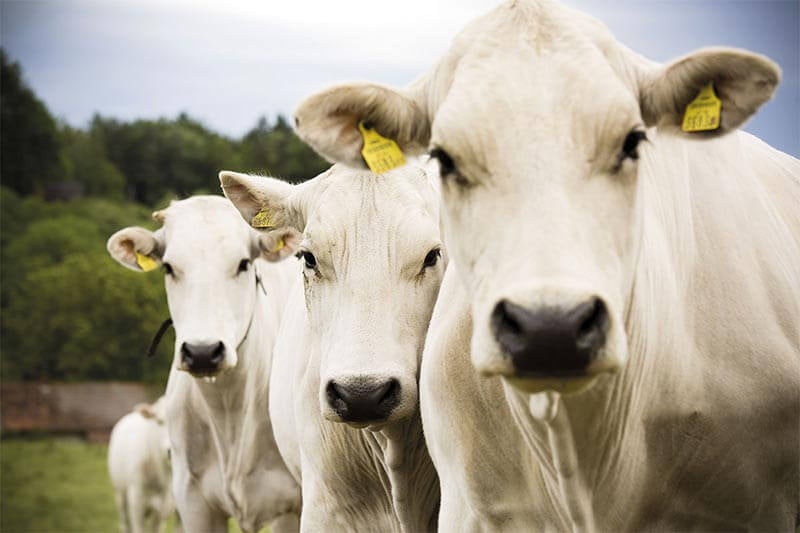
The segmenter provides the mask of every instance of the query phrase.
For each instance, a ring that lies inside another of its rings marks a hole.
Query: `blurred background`
[[[405,0],[401,2],[296,0],[291,2],[147,0],[0,0],[0,111],[0,407],[2,411],[0,522],[1,531],[112,531],[117,525],[105,464],[105,443],[114,421],[140,401],[153,400],[163,391],[171,360],[172,338],[167,334],[155,359],[144,359],[145,348],[167,313],[161,273],[139,275],[121,268],[105,253],[105,240],[115,231],[130,224],[155,229],[149,214],[174,199],[200,193],[219,194],[217,172],[222,169],[256,172],[302,182],[328,166],[295,137],[290,126],[291,109],[306,95],[329,84],[354,78],[404,86],[426,70],[446,49],[459,28],[497,3],[489,0]],[[796,1],[567,0],[569,4],[603,19],[621,42],[653,60],[666,61],[708,44],[738,46],[768,55],[783,67],[784,79],[775,98],[745,128],[781,150],[800,156],[800,3]]]

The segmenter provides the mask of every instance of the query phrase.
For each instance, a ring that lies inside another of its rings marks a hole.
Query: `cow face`
[[[319,354],[319,397],[321,412],[325,418],[358,426],[381,424],[406,418],[416,411],[418,369],[425,335],[443,272],[443,252],[439,235],[438,198],[425,172],[408,166],[382,175],[335,166],[326,173],[289,191],[283,182],[228,172],[221,173],[220,178],[225,193],[248,220],[261,210],[266,209],[276,228],[268,235],[279,240],[289,226],[304,232],[296,251],[304,266],[305,300],[310,334]]]
[[[719,129],[688,135],[703,139],[735,129],[772,95],[781,73],[766,57],[726,48],[700,51],[664,67],[651,64],[619,45],[600,24],[584,15],[550,3],[517,2],[503,6],[467,27],[441,62],[405,92],[368,84],[341,85],[308,98],[295,113],[298,134],[327,158],[362,166],[357,123],[368,120],[382,136],[394,138],[407,153],[427,150],[440,162],[445,239],[473,302],[472,362],[481,373],[502,376],[524,391],[554,390],[568,392],[586,388],[599,373],[618,371],[628,358],[624,318],[632,283],[639,219],[635,216],[640,177],[656,134],[678,134],[686,108],[710,82],[722,103]]]
[[[159,230],[152,232],[142,228],[130,227],[115,233],[108,241],[107,247],[111,256],[127,268],[141,272],[160,265],[164,273],[169,309],[176,333],[174,366],[197,377],[211,377],[237,365],[238,348],[248,333],[255,309],[257,285],[253,261],[262,254],[270,254],[270,244],[244,221],[230,203],[222,197],[200,196],[171,203],[167,209],[154,213],[154,218],[163,224]]]

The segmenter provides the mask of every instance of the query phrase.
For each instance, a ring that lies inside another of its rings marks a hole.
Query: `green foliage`
[[[114,164],[107,159],[102,141],[94,134],[64,127],[61,132],[64,147],[62,153],[63,159],[66,163],[68,179],[81,185],[82,193],[88,196],[102,196],[115,199],[123,199],[125,184],[125,177]]]
[[[112,376],[116,379],[162,381],[167,374],[171,358],[171,347],[168,341],[163,343],[157,358],[149,360],[144,357],[147,343],[164,318],[168,317],[161,277],[156,271],[150,275],[138,275],[111,262],[107,255],[94,253],[77,253],[56,264],[30,271],[23,279],[7,309],[5,318],[9,347],[3,352],[13,356],[3,358],[3,375],[17,376],[23,379],[102,379]],[[25,354],[21,357],[12,357],[17,354]]]
[[[60,155],[60,140],[55,122],[44,105],[24,82],[20,66],[16,63],[10,63],[4,51],[0,50],[0,91],[2,95],[2,105],[0,109],[0,174],[3,184],[22,194],[43,193],[47,184],[65,180],[66,169]]]
[[[300,141],[296,136],[282,116],[278,116],[276,123],[272,128],[264,116],[260,118],[255,128],[245,135],[241,143],[242,162],[244,169],[265,175],[284,178],[288,181],[299,182],[309,179],[320,173],[330,165]]]
[[[120,266],[105,252],[105,240],[116,230],[127,225],[151,225],[148,209],[138,205],[99,199],[86,199],[69,202],[46,202],[23,200],[5,187],[0,193],[3,207],[9,207],[14,234],[9,235],[4,224],[3,235],[7,237],[0,260],[2,267],[2,308],[0,315],[2,357],[0,369],[4,380],[35,379],[80,380],[85,379],[124,379],[163,382],[171,361],[171,343],[165,339],[156,358],[147,360],[144,356],[147,344],[163,319],[168,316],[162,277],[157,271],[141,276]]]

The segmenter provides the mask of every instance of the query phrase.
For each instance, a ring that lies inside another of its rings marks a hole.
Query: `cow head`
[[[304,184],[292,187],[278,180],[222,171],[220,178],[225,193],[248,221],[262,210],[268,212],[274,228],[268,235],[279,242],[292,227],[304,233],[296,252],[304,263],[303,276],[307,314],[311,337],[319,352],[319,398],[322,415],[328,419],[360,426],[390,422],[406,418],[416,411],[418,370],[424,338],[443,272],[442,247],[439,234],[438,197],[425,171],[408,166],[380,175],[335,166],[324,174]]]
[[[299,135],[328,159],[363,167],[358,122],[368,120],[381,135],[394,139],[409,154],[426,150],[441,164],[444,238],[471,297],[474,325],[471,354],[474,366],[485,375],[501,375],[524,391],[554,390],[566,392],[584,389],[601,373],[619,370],[628,358],[624,318],[632,283],[637,230],[635,211],[639,178],[656,135],[682,135],[703,140],[736,129],[771,97],[781,74],[777,66],[763,56],[732,49],[705,49],[663,66],[648,62],[618,44],[602,25],[586,16],[553,3],[524,1],[506,4],[465,28],[440,63],[405,91],[372,84],[350,84],[333,87],[305,100],[294,115]],[[685,109],[710,82],[722,104],[717,130],[685,134],[680,131]]]
[[[174,366],[197,377],[212,377],[225,370],[236,366],[239,346],[249,331],[256,304],[256,274],[253,262],[257,257],[273,255],[271,242],[243,221],[234,207],[224,197],[198,196],[184,200],[172,202],[168,208],[154,213],[154,219],[163,224],[155,233],[140,227],[129,227],[115,233],[108,241],[107,248],[112,257],[125,267],[138,272],[147,271],[160,265],[164,273],[167,299],[176,334]]]

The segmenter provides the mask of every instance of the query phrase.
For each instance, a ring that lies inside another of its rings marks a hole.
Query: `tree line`
[[[54,380],[115,379],[160,381],[167,375],[172,349],[166,337],[155,360],[146,360],[142,354],[161,321],[168,316],[162,276],[158,271],[142,275],[122,269],[105,253],[105,240],[116,230],[132,224],[156,229],[149,214],[174,199],[197,194],[219,194],[218,171],[225,168],[266,174],[297,182],[312,178],[329,165],[300,141],[282,115],[271,121],[262,116],[241,139],[232,139],[214,132],[184,113],[173,119],[122,121],[96,114],[85,128],[75,128],[56,120],[24,80],[21,67],[0,50],[0,95],[0,376],[4,380]]]

